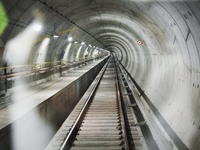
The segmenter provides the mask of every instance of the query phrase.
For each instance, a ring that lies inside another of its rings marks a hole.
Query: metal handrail
[[[9,69],[22,68],[26,67],[31,68],[33,68],[37,66],[38,64],[38,66],[41,65],[52,64],[65,62],[68,63],[73,63],[68,61],[68,60],[64,61],[60,61],[50,62],[45,62],[30,64],[28,64],[24,65],[26,64],[22,65],[10,66],[4,67],[0,67],[0,71],[3,71],[5,69]],[[87,61],[93,59],[92,57],[84,59],[82,59],[81,61],[77,61],[80,62]]]
[[[73,62],[68,62],[68,64],[66,65],[60,64],[59,66],[58,64],[50,67],[51,66],[47,67],[37,67],[37,64],[24,65],[12,66],[4,67],[0,67],[0,73],[2,70],[2,73],[5,69],[7,70],[7,74],[0,74],[0,80],[2,79],[9,78],[10,73],[11,74],[18,73],[25,73],[23,74],[30,73],[34,73],[50,69],[60,66],[59,67],[67,66],[66,67],[69,65],[75,63]],[[18,72],[9,71],[9,74],[8,72],[9,68],[11,70],[17,68],[21,68],[19,67],[24,68],[31,68],[33,69],[28,69]],[[93,60],[91,59],[93,58],[88,58],[86,59],[84,60],[86,61],[80,61],[76,63],[81,63],[79,64]],[[43,65],[53,63],[51,64],[55,63],[55,62],[44,62]],[[55,61],[57,62],[56,63],[61,62],[63,61]]]

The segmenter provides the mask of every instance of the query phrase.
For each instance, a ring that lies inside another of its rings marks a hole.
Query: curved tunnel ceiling
[[[55,33],[62,33],[63,37],[71,36],[80,41],[113,51],[144,91],[154,105],[176,134],[190,150],[200,147],[200,94],[199,87],[200,77],[199,79],[200,68],[199,64],[200,60],[200,1],[177,1],[173,0],[169,1],[135,0],[65,0],[39,0],[35,1],[29,0],[16,0],[14,1],[3,1],[9,18],[9,24],[2,37],[4,44],[18,33],[34,19],[33,13],[37,15],[42,14],[44,29],[43,36],[47,35],[52,35]],[[55,55],[61,52],[66,45],[64,40],[60,39],[55,42],[52,42],[48,52],[48,58],[54,60]],[[56,43],[56,51],[52,45]],[[70,31],[61,32],[68,29]],[[140,40],[142,44],[138,44]],[[190,132],[186,131],[190,128]]]

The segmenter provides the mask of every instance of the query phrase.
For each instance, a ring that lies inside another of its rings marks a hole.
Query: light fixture
[[[73,41],[73,38],[72,37],[68,37],[68,41],[71,42]]]
[[[90,47],[92,47],[90,43],[89,46]]]
[[[81,42],[81,45],[84,45],[85,43],[86,42]]]
[[[53,35],[53,37],[54,39],[60,37],[57,35]]]
[[[42,25],[40,23],[36,22],[33,27],[34,30],[37,31],[41,31],[42,29]]]
[[[75,41],[74,44],[75,42],[75,44],[79,42]]]

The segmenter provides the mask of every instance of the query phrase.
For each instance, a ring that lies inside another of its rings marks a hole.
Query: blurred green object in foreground
[[[8,20],[5,10],[1,1],[0,2],[0,35],[1,35],[7,26],[8,22]]]

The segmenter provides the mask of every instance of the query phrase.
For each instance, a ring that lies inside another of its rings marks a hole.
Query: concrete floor
[[[14,149],[28,148],[29,149],[43,149],[39,145],[37,140],[32,139],[31,141],[27,139],[33,137],[35,131],[37,134],[37,138],[44,141],[41,145],[45,146],[45,142],[47,144],[52,137],[51,137],[58,129],[58,128],[64,120],[69,112],[73,109],[71,101],[64,103],[70,103],[68,107],[64,106],[65,114],[62,114],[62,108],[57,108],[56,107],[63,103],[62,101],[59,102],[60,99],[67,102],[66,97],[62,96],[63,92],[71,90],[71,93],[76,92],[76,96],[82,93],[83,89],[77,90],[79,89],[73,89],[78,87],[72,84],[79,82],[79,84],[83,84],[83,81],[80,80],[80,77],[83,78],[83,75],[89,73],[89,71],[100,63],[103,59],[95,61],[91,62],[90,61],[87,65],[80,68],[71,69],[65,72],[63,72],[63,76],[59,77],[59,75],[52,75],[51,77],[52,79],[48,81],[46,80],[40,81],[39,84],[35,83],[29,84],[21,84],[11,89],[10,90],[8,96],[0,99],[2,101],[6,101],[1,105],[0,114],[0,127],[1,137],[0,148],[3,150],[9,142],[3,137],[5,136],[7,137],[6,133],[9,132],[9,137],[11,134],[11,145],[13,145]],[[46,141],[38,137],[44,137],[43,133],[40,134],[39,129],[33,129],[38,126],[40,129],[40,120],[41,116],[44,120],[41,122],[46,122],[45,128],[52,128]],[[54,108],[49,108],[52,106],[42,106],[53,103],[55,104]],[[52,114],[48,113],[43,112],[44,109],[49,110],[53,113]],[[21,138],[21,140],[15,142],[15,137]],[[55,118],[53,116],[56,113],[58,121],[55,121]],[[53,117],[54,119],[54,123],[50,121]],[[71,97],[74,102],[78,101]],[[55,107],[56,108],[61,112],[55,111]],[[17,132],[20,135],[13,135]],[[38,144],[38,148],[33,146]],[[61,116],[65,116],[63,120]],[[23,140],[23,144],[19,145]],[[72,88],[67,88],[72,85]],[[38,124],[36,127],[34,124]],[[30,130],[36,130],[33,132]],[[95,74],[97,72],[92,72]],[[9,149],[8,147],[4,149]],[[8,104],[5,103],[8,101]],[[34,143],[35,140],[35,144],[30,144]],[[10,130],[9,128],[13,128]],[[23,138],[21,137],[23,134]]]

